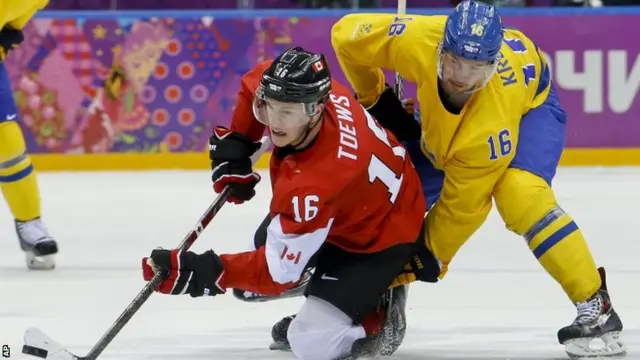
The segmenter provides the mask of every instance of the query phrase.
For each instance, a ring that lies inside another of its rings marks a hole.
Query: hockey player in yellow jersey
[[[495,7],[472,0],[465,0],[448,16],[430,16],[383,14],[349,14],[332,27],[332,43],[340,64],[363,106],[405,143],[419,172],[430,209],[425,220],[425,247],[398,282],[404,283],[416,280],[435,282],[443,278],[456,252],[484,222],[495,199],[496,207],[508,229],[521,236],[544,268],[562,287],[577,309],[577,316],[572,324],[559,330],[558,339],[570,356],[621,355],[627,350],[618,338],[623,326],[612,306],[606,287],[604,269],[597,269],[581,230],[559,205],[550,187],[565,143],[566,115],[559,102],[546,61],[539,48],[520,31],[505,29]],[[405,109],[385,80],[382,69],[398,72],[404,79],[416,83],[420,113],[419,124]],[[597,351],[588,345],[596,337],[608,343],[606,349]]]
[[[34,167],[27,153],[24,138],[18,123],[19,115],[13,96],[6,67],[3,62],[10,51],[20,45],[24,38],[22,30],[27,23],[36,12],[47,5],[48,0],[3,0],[0,4],[0,187],[14,217],[16,230],[20,245],[26,256],[27,265],[30,269],[47,270],[55,268],[55,261],[54,256],[58,250],[57,243],[49,234],[41,220],[39,191]]]

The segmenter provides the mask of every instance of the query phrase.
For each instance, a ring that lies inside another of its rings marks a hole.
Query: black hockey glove
[[[439,262],[428,247],[424,227],[423,227],[415,243],[415,251],[410,261],[405,266],[403,270],[394,280],[391,287],[408,284],[415,281],[434,283],[438,282],[440,274],[442,270]]]
[[[216,127],[209,141],[210,146],[209,155],[211,162],[213,187],[216,193],[220,193],[227,185],[231,186],[231,192],[228,201],[236,204],[240,204],[251,199],[255,196],[255,187],[261,179],[260,175],[254,171],[252,166],[251,157],[261,146],[260,142],[254,142],[249,138],[243,134],[237,132],[233,132],[223,127]]]
[[[199,254],[177,250],[154,249],[150,256],[142,259],[143,277],[146,281],[151,281],[156,271],[165,271],[167,275],[166,279],[159,285],[156,291],[166,294],[175,295],[188,294],[192,297],[199,297],[204,295],[213,296],[225,293],[226,289],[224,282],[224,271],[223,264],[218,255],[212,250]]]
[[[401,100],[397,97],[392,88],[387,87],[380,96],[376,103],[367,109],[370,114],[386,129],[392,132],[399,141],[418,141],[421,137],[421,125],[415,120],[414,115],[407,111]]]
[[[12,50],[18,47],[24,40],[24,35],[22,30],[17,30],[5,25],[0,32],[0,61],[4,61],[8,53]]]

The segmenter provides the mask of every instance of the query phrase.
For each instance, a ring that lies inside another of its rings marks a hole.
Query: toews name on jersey
[[[338,159],[344,158],[348,158],[353,160],[357,160],[357,152],[358,148],[357,133],[351,111],[348,109],[351,105],[348,98],[344,96],[339,97],[331,93],[329,97],[335,107],[337,112],[338,124],[340,132],[340,145],[338,149]]]

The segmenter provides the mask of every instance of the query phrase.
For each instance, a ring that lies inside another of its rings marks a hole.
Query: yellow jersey
[[[514,155],[517,144],[520,119],[530,110],[542,104],[547,98],[550,88],[549,70],[545,59],[538,48],[520,31],[506,29],[497,71],[484,87],[473,93],[459,114],[449,113],[441,102],[438,89],[438,47],[443,37],[446,16],[431,16],[384,14],[357,14],[346,15],[333,26],[331,36],[332,44],[342,69],[364,107],[372,106],[385,88],[383,68],[400,73],[403,78],[417,84],[417,99],[420,105],[422,134],[421,149],[435,167],[445,172],[445,179],[439,199],[429,212],[425,221],[426,243],[445,267],[453,257],[458,247],[443,245],[449,243],[463,243],[482,225],[492,206],[492,193],[496,184],[508,167]]]
[[[34,15],[38,11],[44,8],[48,4],[49,0],[3,0],[0,4],[0,28],[8,25],[15,29],[23,29],[26,24]]]

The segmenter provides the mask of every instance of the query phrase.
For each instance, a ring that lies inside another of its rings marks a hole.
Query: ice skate
[[[34,270],[51,270],[55,268],[55,255],[58,251],[58,247],[56,241],[49,235],[47,230],[39,217],[36,219],[24,222],[16,220],[15,227],[21,248],[25,253],[27,268]]]
[[[270,350],[285,351],[289,351],[291,350],[287,336],[288,329],[291,323],[296,316],[296,314],[285,317],[276,323],[272,328],[272,342],[269,346]]]
[[[565,346],[565,350],[571,358],[586,358],[621,357],[626,355],[626,346],[620,341],[619,336],[623,328],[622,322],[612,306],[606,283],[606,274],[604,268],[598,268],[602,282],[602,286],[591,298],[584,302],[576,304],[578,315],[572,324],[563,328],[558,331],[558,341]],[[598,338],[603,344],[599,346],[593,346]]]
[[[406,301],[408,293],[408,285],[402,285],[394,288],[386,294],[382,301],[381,310],[385,312],[385,317],[384,324],[380,332],[362,339],[357,340],[352,347],[352,354],[344,360],[349,359],[367,358],[381,356],[390,356],[398,349],[402,342],[406,333]]]

